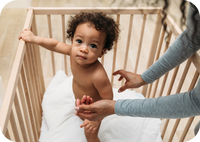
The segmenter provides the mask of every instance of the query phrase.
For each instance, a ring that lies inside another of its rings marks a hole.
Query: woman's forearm
[[[118,115],[129,116],[140,117],[161,118],[165,119],[170,118],[181,118],[190,117],[198,115],[200,115],[200,94],[199,96],[200,88],[200,79],[197,85],[194,89],[189,92],[181,93],[173,95],[163,97],[146,99],[125,100],[118,100],[115,104],[115,113]]]

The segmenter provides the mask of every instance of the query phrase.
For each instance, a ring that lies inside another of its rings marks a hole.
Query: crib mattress
[[[69,141],[78,142],[82,142],[86,141],[84,134],[84,129],[79,127],[83,122],[82,120],[75,115],[75,101],[72,89],[72,77],[67,77],[63,71],[58,71],[50,83],[44,95],[42,104],[43,112],[42,125],[41,129],[41,133],[39,141],[42,142],[56,142],[54,141],[60,142]],[[160,128],[161,120],[159,119],[146,118],[134,117],[122,116],[112,115],[104,118],[101,124],[100,130],[98,135],[101,142],[124,142],[122,141],[130,142],[134,141],[143,142],[161,142],[162,140],[160,134]],[[118,93],[117,89],[113,89],[114,100],[123,99],[144,99],[143,95],[139,94],[134,91],[127,90],[122,93]]]

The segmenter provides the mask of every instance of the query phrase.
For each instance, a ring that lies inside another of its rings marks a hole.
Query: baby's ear
[[[103,49],[100,56],[99,55],[100,58],[106,53],[107,49]]]

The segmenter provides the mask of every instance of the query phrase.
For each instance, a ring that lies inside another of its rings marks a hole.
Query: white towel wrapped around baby
[[[83,122],[79,117],[75,115],[75,100],[72,88],[72,76],[67,77],[63,71],[58,71],[49,85],[44,95],[42,104],[43,112],[43,120],[40,139],[41,142],[87,142],[84,133],[84,128],[80,128],[80,126]],[[126,141],[127,142],[155,142],[157,135],[159,134],[161,121],[157,119],[134,117],[122,116],[112,115],[104,118],[101,124],[98,136],[101,142],[122,142]],[[114,96],[114,100],[121,99],[141,99],[138,94],[133,91],[127,90],[122,93],[118,93],[117,89],[113,89]],[[46,130],[44,133],[44,126]]]

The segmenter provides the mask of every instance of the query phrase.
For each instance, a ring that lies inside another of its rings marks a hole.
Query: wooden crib
[[[65,34],[66,22],[69,15],[73,15],[83,11],[100,10],[112,15],[119,24],[120,22],[121,35],[118,42],[115,43],[113,49],[106,54],[101,60],[107,72],[113,87],[120,87],[121,85],[116,78],[111,75],[116,69],[125,69],[140,74],[144,71],[160,57],[179,34],[182,32],[170,16],[167,16],[165,22],[169,33],[167,37],[165,32],[161,23],[162,16],[161,12],[162,8],[87,8],[42,8],[34,7],[28,9],[27,16],[24,27],[24,29],[31,29],[35,35],[44,36],[57,39],[63,42],[68,42],[65,38]],[[57,70],[63,69],[67,75],[71,74],[70,69],[69,58],[60,54],[51,52],[39,47],[39,46],[26,43],[24,41],[20,40],[8,85],[0,113],[0,127],[3,133],[7,138],[17,142],[37,142],[39,138],[42,118],[42,111],[41,104],[46,86],[55,74]],[[144,86],[136,90],[148,98],[163,96],[190,90],[194,87],[199,77],[200,67],[200,56],[195,54],[182,64],[163,76],[152,84]],[[198,118],[193,116],[192,118],[172,120],[162,120],[161,135],[165,142],[190,140],[194,137],[193,130]]]

